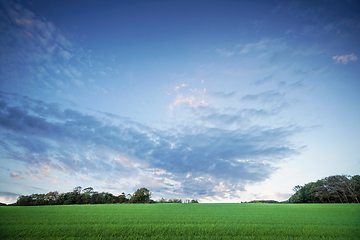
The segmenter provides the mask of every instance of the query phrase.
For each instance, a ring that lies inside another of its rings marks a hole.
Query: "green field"
[[[136,204],[89,205],[34,206],[30,207],[0,207],[0,239],[42,239],[108,239],[112,238],[139,239],[268,239],[360,239],[360,204],[168,204]]]

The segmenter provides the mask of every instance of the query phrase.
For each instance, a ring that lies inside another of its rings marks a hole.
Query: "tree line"
[[[359,203],[360,197],[360,176],[358,175],[351,176],[347,175],[335,175],[326,177],[315,182],[308,183],[303,186],[297,185],[292,189],[296,192],[289,199],[289,203]]]
[[[147,188],[141,188],[137,190],[132,194],[127,194],[123,193],[117,196],[113,195],[112,193],[106,192],[96,192],[92,187],[88,187],[83,190],[80,186],[74,188],[72,192],[60,193],[55,191],[44,194],[39,194],[23,195],[18,197],[17,202],[13,205],[22,206],[52,205],[60,205],[83,204],[108,204],[143,203],[155,203],[158,201],[155,201],[150,198],[152,194]],[[176,202],[182,203],[181,199],[177,199],[171,200],[166,202],[178,203]],[[198,200],[190,200],[193,202]]]
[[[158,200],[155,201],[158,203],[182,203],[182,200],[180,199],[172,199],[162,198]],[[199,203],[198,200],[195,199],[189,200],[188,199],[183,202],[185,203]]]

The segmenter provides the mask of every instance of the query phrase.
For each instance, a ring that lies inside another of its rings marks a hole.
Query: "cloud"
[[[279,92],[275,91],[267,91],[265,92],[264,92],[256,94],[249,94],[245,96],[240,99],[242,101],[259,101],[264,103],[266,102],[270,102],[277,101],[283,98],[284,94],[280,94]]]
[[[63,63],[68,61],[71,56],[72,48],[71,44],[60,30],[52,23],[42,18],[37,17],[33,12],[12,1],[1,1],[3,11],[0,17],[1,24],[0,29],[3,35],[0,50],[2,56],[0,59],[0,69],[2,77],[2,82],[6,82],[7,85],[21,82],[25,84],[24,78],[36,85],[44,83],[48,89],[52,84],[54,80],[48,75],[54,71],[54,66],[57,66],[63,72],[67,68]]]
[[[324,70],[324,68],[317,68],[319,67],[311,69],[310,70],[306,70],[298,69],[294,71],[293,75],[296,76],[308,77],[320,72]]]
[[[241,51],[238,53],[243,54],[244,54],[255,51],[259,51],[266,50],[268,46],[269,40],[270,39],[263,39],[259,41],[258,42],[245,44],[244,46],[238,45],[238,47],[242,47]]]
[[[254,82],[255,83],[253,84],[258,86],[268,82],[274,77],[274,74],[272,74],[268,76],[258,80]]]
[[[246,184],[264,181],[275,171],[274,163],[298,154],[298,150],[287,139],[301,130],[293,126],[276,128],[264,127],[254,125],[247,128],[242,128],[235,124],[245,118],[251,119],[251,116],[261,116],[261,110],[243,109],[232,114],[219,111],[205,106],[191,109],[198,112],[199,124],[181,128],[162,130],[135,122],[119,120],[117,124],[98,117],[70,109],[62,109],[57,105],[44,102],[15,94],[1,93],[0,98],[2,105],[0,109],[0,134],[2,140],[11,135],[15,136],[8,139],[5,145],[0,145],[1,156],[22,162],[30,169],[39,169],[31,175],[42,172],[47,177],[50,170],[56,176],[58,171],[63,174],[85,176],[93,181],[103,181],[106,186],[112,181],[114,188],[122,188],[120,182],[127,182],[129,188],[141,185],[145,186],[151,182],[155,192],[171,191],[175,194],[189,194],[199,196],[213,196],[221,194],[221,188],[230,189],[228,194],[236,195],[237,191],[244,190]],[[220,123],[209,127],[206,123],[222,121],[224,126],[228,123],[234,123],[235,129],[222,128]],[[151,173],[150,169],[158,169]]]
[[[63,50],[59,52],[60,57],[61,56],[66,60],[70,60],[71,56],[72,58],[72,53],[71,55],[68,51]]]
[[[15,173],[11,173],[10,176],[15,179],[19,180],[23,179],[27,179],[24,177],[20,176]]]
[[[270,62],[270,64],[279,64],[280,60],[287,59],[290,54],[293,54],[294,49],[287,44],[283,39],[266,38],[262,38],[261,40],[243,44],[236,45],[236,48],[239,49],[238,54],[243,57],[246,57],[246,61],[250,61],[253,60],[258,61],[261,59],[268,59]]]
[[[245,44],[239,44],[235,47],[241,48],[239,54],[244,54],[261,52],[268,51],[272,52],[281,51],[288,49],[287,45],[280,39],[276,39],[264,38],[260,40],[259,41]]]
[[[223,49],[218,49],[218,48],[214,51],[217,51],[215,52],[221,55],[221,56],[228,57],[232,56],[235,52],[229,52]]]
[[[177,106],[182,103],[186,103],[190,105],[194,105],[195,101],[195,97],[193,96],[185,97],[184,98],[182,94],[178,94],[176,99],[174,99],[173,103],[169,105],[170,110],[173,110],[175,106]]]
[[[192,93],[191,95],[185,96],[182,94],[178,94],[177,96],[169,106],[170,111],[171,111],[175,108],[174,107],[178,106],[182,104],[187,104],[192,107],[196,107],[208,104],[202,96],[204,94],[206,94],[206,89],[204,88],[203,90],[195,88],[194,89],[190,89],[190,90]],[[181,88],[177,86],[176,86],[175,90],[179,90]]]
[[[10,192],[6,192],[0,191],[0,196],[3,197],[10,197],[17,198],[20,194]]]
[[[108,77],[120,74],[118,72],[114,72],[110,66],[104,65],[93,59],[90,51],[87,51],[74,42],[70,41],[71,37],[69,33],[63,31],[53,23],[49,21],[45,18],[37,15],[22,6],[15,1],[0,1],[0,31],[2,36],[0,47],[0,89],[13,89],[21,86],[29,93],[34,92],[39,93],[39,91],[45,93],[53,92],[57,90],[57,95],[62,95],[66,98],[74,98],[70,94],[66,95],[58,89],[67,90],[79,88],[102,93],[108,93],[104,88],[94,83],[90,84],[85,84],[89,78],[99,79],[98,73],[102,72]]]
[[[17,199],[21,194],[14,193],[10,192],[0,191],[0,202],[8,204],[16,202]]]
[[[241,109],[227,108],[223,109],[219,108],[215,108],[208,106],[201,106],[196,108],[192,108],[192,115],[196,117],[191,121],[197,122],[201,125],[210,128],[215,128],[226,129],[230,131],[235,131],[241,129],[249,129],[255,127],[253,126],[260,127],[253,124],[259,120],[267,122],[266,121],[270,120],[269,118],[273,117],[279,114],[287,105],[286,103],[283,103],[278,106],[273,106],[272,108],[268,109],[243,108]]]
[[[358,31],[358,26],[359,22],[354,15],[352,19],[348,16],[344,16],[343,18],[339,18],[334,20],[333,16],[321,19],[323,16],[317,13],[314,13],[314,19],[319,19],[310,25],[303,26],[302,34],[311,37],[319,38],[320,37],[327,37],[331,36],[342,37],[351,37],[352,33]]]
[[[23,70],[25,70],[27,65],[35,69],[35,64],[47,62],[52,62],[57,57],[65,58],[67,61],[71,56],[71,44],[57,27],[52,23],[38,17],[32,12],[24,8],[20,5],[14,2],[8,1],[2,1],[1,4],[4,8],[4,14],[1,19],[3,23],[7,22],[12,24],[2,24],[0,29],[4,32],[4,37],[1,46],[1,52],[5,54],[6,58],[1,58],[1,62],[7,65],[11,64],[20,67],[21,62],[24,65]],[[50,70],[47,65],[47,70]]]
[[[319,2],[297,1],[299,2],[283,2],[278,5],[273,13],[277,15],[284,14],[292,18],[300,20],[299,24],[292,25],[294,35],[301,34],[308,36],[306,37],[317,38],[324,37],[326,41],[339,37],[345,37],[347,38],[352,35],[356,38],[357,34],[352,34],[358,31],[359,23],[358,15],[356,11],[348,11],[352,8],[343,1],[335,1],[330,4],[323,4]]]
[[[84,82],[81,81],[77,79],[75,79],[73,80],[74,84],[75,84],[79,87],[83,87],[84,86]]]
[[[342,64],[346,64],[350,61],[356,61],[358,59],[356,55],[353,53],[349,55],[333,56],[332,58],[335,62],[333,63],[339,63],[341,62]]]
[[[209,92],[207,93],[208,95],[216,98],[225,99],[229,99],[233,97],[237,94],[237,91],[229,92],[231,93],[226,93],[222,91],[218,91],[220,92]]]

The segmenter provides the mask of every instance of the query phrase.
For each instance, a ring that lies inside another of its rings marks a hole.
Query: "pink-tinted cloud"
[[[195,88],[193,89],[189,89],[192,93],[192,95],[187,97],[183,96],[182,94],[178,94],[176,99],[174,99],[173,103],[169,105],[169,108],[171,112],[174,108],[174,107],[179,105],[182,103],[186,103],[192,107],[196,107],[195,108],[201,105],[209,105],[205,101],[201,95],[206,93],[206,88],[203,89],[203,90]]]
[[[188,105],[193,105],[193,104],[195,101],[195,97],[193,96],[187,97],[183,97],[183,95],[178,95],[177,97],[172,104],[171,103],[169,107],[172,111],[173,109],[173,107],[178,105],[183,102],[186,103],[190,104]]]
[[[114,160],[119,162],[123,164],[123,166],[127,167],[128,168],[136,168],[136,165],[131,161],[127,158],[125,157],[118,157],[120,158],[115,158]]]
[[[356,61],[358,59],[356,55],[353,53],[349,55],[333,56],[332,59],[335,60],[335,63],[339,63],[341,62],[342,64],[346,64],[350,61]]]
[[[122,182],[121,185],[122,187],[126,187],[130,184],[123,182]]]
[[[41,171],[44,176],[44,177],[48,177],[46,176],[51,172],[50,169],[46,168],[48,169],[42,169]]]
[[[15,173],[11,173],[10,175],[13,179],[14,178],[18,180],[25,179],[27,178],[20,176]]]
[[[113,187],[117,185],[119,183],[115,181],[113,181],[109,180],[111,181],[106,181],[106,186],[109,187]]]

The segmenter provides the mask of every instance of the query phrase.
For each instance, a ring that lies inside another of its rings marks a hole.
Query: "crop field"
[[[136,204],[80,205],[43,206],[23,207],[0,207],[0,239],[133,239],[320,239],[360,239],[360,204],[170,204]]]

